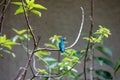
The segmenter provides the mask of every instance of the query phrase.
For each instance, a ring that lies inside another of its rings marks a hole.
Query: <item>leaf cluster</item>
[[[37,15],[40,16],[41,16],[41,12],[36,9],[46,10],[48,9],[43,6],[39,4],[37,4],[36,5],[35,0],[25,0],[25,4],[23,1],[23,3],[21,2],[13,2],[11,3],[20,7],[15,11],[15,15],[22,13],[24,13],[24,9],[26,12],[32,12],[32,13]],[[27,13],[27,15],[28,15],[28,14]]]

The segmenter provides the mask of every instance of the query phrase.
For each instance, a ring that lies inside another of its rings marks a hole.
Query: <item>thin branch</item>
[[[29,29],[30,33],[31,34],[33,39],[34,47],[30,54],[28,62],[27,62],[25,67],[23,71],[19,74],[17,75],[18,77],[14,80],[24,80],[27,72],[28,68],[30,65],[32,58],[34,55],[35,50],[37,49],[37,45],[38,45],[34,34],[31,27],[29,20],[27,16],[27,13],[24,6],[24,0],[20,0],[22,1],[23,11],[24,9],[24,14],[27,25],[28,29]]]
[[[35,56],[33,56],[33,68],[35,72],[39,72],[38,71],[36,67],[36,63]]]
[[[5,15],[5,14],[9,5],[11,1],[12,0],[8,0],[6,3],[6,0],[2,0],[5,1],[2,3],[4,3],[2,11],[2,14],[0,16],[0,36],[2,33],[3,26]]]
[[[93,9],[94,7],[93,0],[91,0],[91,11],[90,18],[91,24],[89,34],[89,39],[92,35],[93,27],[94,26],[93,19]],[[90,45],[91,44],[89,40],[87,46],[85,53],[84,64],[84,70],[83,68],[84,72],[84,80],[87,80],[86,73],[86,62],[88,53],[90,46]]]
[[[90,80],[93,80],[94,76],[93,72],[94,68],[94,50],[93,50],[90,56],[91,61],[90,70]],[[94,17],[94,0],[91,0],[91,17],[90,15],[91,26],[93,29],[94,25],[94,19],[93,21]],[[90,49],[92,49],[92,47],[94,44],[94,43],[90,45]],[[92,32],[91,30],[91,34],[92,36]]]
[[[77,37],[73,43],[74,44],[72,44],[68,47],[66,47],[66,49],[71,48],[74,46],[75,46],[79,39],[81,35],[82,30],[84,21],[84,9],[81,7],[80,7],[82,11],[82,21],[80,27],[79,32]]]
[[[36,66],[36,60],[34,55],[33,58],[33,68],[36,73],[38,73]],[[38,46],[40,41],[40,37],[38,37],[37,46]],[[35,50],[34,53],[36,52]]]
[[[80,7],[82,11],[82,21],[80,27],[79,32],[77,37],[73,43],[74,44],[72,44],[69,46],[64,49],[66,49],[73,48],[71,47],[75,46],[79,39],[80,38],[83,27],[84,19],[84,9],[81,7]],[[46,48],[39,48],[41,49],[34,51],[36,52],[41,50],[44,51],[61,51],[58,49]]]
[[[37,41],[31,27],[29,20],[27,16],[27,13],[24,6],[24,0],[20,0],[22,1],[22,5],[24,10],[24,15],[26,20],[27,26],[29,30],[31,35],[32,35],[32,39],[33,39],[34,46],[37,46]]]

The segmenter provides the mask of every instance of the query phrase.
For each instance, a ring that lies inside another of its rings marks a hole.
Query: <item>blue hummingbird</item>
[[[65,44],[64,43],[65,39],[63,38],[61,38],[60,41],[59,46],[61,53],[64,53],[65,51]]]

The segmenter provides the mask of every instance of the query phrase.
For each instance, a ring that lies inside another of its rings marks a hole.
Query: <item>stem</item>
[[[90,61],[91,59],[90,68],[90,80],[93,80],[94,76],[93,72],[94,68],[94,49],[93,51],[92,47],[94,44],[95,43],[91,44],[90,49],[92,49],[92,51],[90,55]],[[94,26],[94,19],[93,21],[94,17],[94,0],[91,0],[91,18],[90,16],[91,25],[92,29]],[[91,34],[92,36],[92,32],[91,30]]]
[[[94,0],[91,0],[91,9],[90,20],[91,24],[89,34],[89,39],[92,35],[92,33],[94,24],[93,19],[93,15],[94,3],[93,4]],[[85,53],[84,64],[84,80],[87,80],[86,73],[86,61],[89,50],[91,44],[89,40],[87,46]],[[90,76],[93,76],[93,71],[91,69]],[[92,62],[93,62],[93,53],[91,57],[92,58]],[[93,80],[93,77],[90,79]],[[91,68],[93,69],[93,65]],[[92,46],[91,45],[91,47],[92,47]],[[94,63],[92,63],[92,64],[93,64]]]
[[[25,67],[21,73],[17,75],[18,77],[14,80],[24,80],[28,69],[29,67],[35,52],[35,50],[36,50],[38,45],[34,34],[31,27],[27,14],[27,13],[24,6],[24,0],[20,0],[22,1],[23,11],[24,9],[24,14],[27,25],[27,26],[29,30],[31,35],[32,35],[34,46],[33,50],[32,50],[28,60],[28,62],[27,62]]]

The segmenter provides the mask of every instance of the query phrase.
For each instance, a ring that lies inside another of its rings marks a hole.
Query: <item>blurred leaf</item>
[[[14,14],[16,15],[24,12],[23,8],[21,7],[19,7],[15,12]]]
[[[44,10],[46,10],[48,9],[43,6],[39,4],[34,4],[34,6],[32,7],[42,9]]]
[[[36,10],[31,10],[31,12],[41,17],[41,12]]]
[[[14,45],[19,44],[10,40],[5,40],[7,41],[3,44],[6,45]]]
[[[6,50],[4,50],[2,51],[8,54],[14,58],[16,57],[14,53],[10,51]]]
[[[56,59],[49,57],[45,57],[44,60],[48,62],[51,61],[56,61]]]
[[[84,55],[84,51],[77,51],[76,54],[73,55],[77,57],[82,57]]]
[[[17,35],[13,37],[12,40],[12,41],[16,42],[19,37],[18,35]]]
[[[19,35],[23,34],[24,33],[28,31],[26,29],[20,30],[14,29],[13,27],[13,31],[17,33]]]
[[[10,2],[15,5],[22,6],[22,2]]]
[[[4,58],[2,54],[0,54],[0,58]]]
[[[107,80],[112,80],[113,78],[113,76],[111,75],[112,74],[107,71],[100,69],[95,71],[97,75],[98,75],[102,77]]]
[[[71,66],[67,66],[67,69],[77,73],[78,71],[72,67]]]
[[[48,71],[47,73],[45,69],[39,69],[38,67],[38,70],[39,72],[44,74],[48,74]]]
[[[56,49],[58,48],[56,46],[52,44],[47,44],[46,42],[45,46],[48,47]]]
[[[117,62],[115,64],[114,69],[114,73],[116,73],[120,68],[120,57]]]
[[[49,52],[43,51],[38,51],[34,53],[36,57],[37,56],[39,58],[41,58],[43,56],[49,55]]]
[[[6,35],[2,36],[0,36],[0,44],[4,43],[6,40]]]
[[[44,60],[45,61],[49,64],[49,68],[56,68],[54,67],[58,65],[56,64],[58,64],[56,59],[49,57],[45,57]]]
[[[108,48],[104,46],[96,46],[95,48],[105,55],[108,56],[112,56],[112,51]]]
[[[114,68],[114,66],[113,62],[108,59],[101,57],[95,57],[95,59],[102,67],[103,63],[113,68]]]
[[[29,34],[25,34],[23,35],[25,39],[29,40],[33,37]]]

